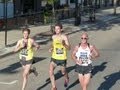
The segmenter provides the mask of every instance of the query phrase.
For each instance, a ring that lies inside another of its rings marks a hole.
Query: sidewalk
[[[94,25],[98,25],[102,23],[103,22],[111,21],[112,20],[118,18],[120,18],[120,8],[119,6],[117,9],[117,12],[119,15],[114,16],[112,15],[113,11],[113,9],[110,9],[102,10],[98,13],[96,13],[96,19],[97,19],[96,23],[84,23],[84,21],[82,22],[80,26],[74,26],[74,19],[70,19],[64,20],[62,21],[64,29],[63,27],[63,29],[64,33],[69,34],[73,33],[79,30],[83,30],[87,28],[92,27]],[[21,30],[12,30],[8,31],[8,39],[7,41],[8,47],[5,47],[4,45],[5,41],[4,43],[5,40],[4,39],[5,35],[3,34],[6,32],[2,31],[0,33],[0,42],[1,40],[0,47],[0,58],[2,58],[8,55],[12,54],[12,52],[17,41],[21,38],[22,34]],[[51,34],[50,29],[50,25],[45,25],[47,26],[35,26],[37,27],[32,26],[30,27],[31,31],[31,37],[35,38],[35,41],[39,43],[42,43],[44,46],[44,42],[49,42],[51,39],[52,32]],[[64,23],[65,22],[69,22],[68,23]]]

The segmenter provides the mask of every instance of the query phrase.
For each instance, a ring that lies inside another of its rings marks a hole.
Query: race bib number
[[[56,48],[56,54],[63,54],[63,48]]]
[[[88,64],[88,60],[86,59],[82,59],[82,64]]]
[[[21,54],[22,55],[28,56],[27,55],[29,54],[27,52],[29,51],[26,49],[22,49]]]
[[[26,60],[26,56],[21,56],[22,61],[23,60]]]
[[[21,53],[21,58],[22,60],[26,60],[26,56],[28,55],[28,50],[26,49],[22,49],[20,55]]]
[[[82,59],[82,64],[88,64],[88,61],[87,52],[83,52],[85,53],[81,52],[80,57],[81,61]]]

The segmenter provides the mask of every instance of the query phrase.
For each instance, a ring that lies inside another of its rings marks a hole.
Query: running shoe
[[[67,87],[69,82],[69,77],[65,79],[64,83],[64,87]]]
[[[38,72],[37,72],[35,67],[33,67],[32,71],[36,77],[37,75],[38,77]]]

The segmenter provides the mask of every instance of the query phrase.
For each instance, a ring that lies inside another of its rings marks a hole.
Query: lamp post
[[[4,0],[4,18],[5,26],[4,24],[5,34],[5,46],[7,46],[7,0]]]
[[[114,0],[114,7],[113,5],[114,11],[114,15],[118,14],[117,13],[116,10],[117,4],[117,0]]]
[[[52,12],[51,25],[51,31],[53,34],[54,27],[53,23],[54,25],[56,21],[55,18],[56,20],[55,15],[55,3],[54,5],[55,0],[52,0],[51,2],[52,8]]]

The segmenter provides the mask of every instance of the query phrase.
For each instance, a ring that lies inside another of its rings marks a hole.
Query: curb
[[[11,51],[12,52],[10,52],[0,55],[0,59],[5,58],[3,57],[9,56],[15,54],[15,53]]]
[[[13,52],[14,45],[13,47],[10,47],[4,48],[1,50],[0,51],[3,52],[0,56],[0,59],[10,55],[12,54],[16,54]]]

